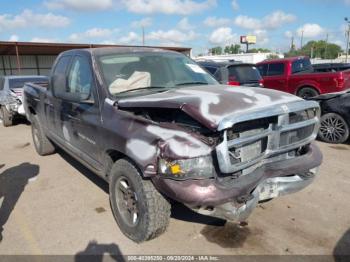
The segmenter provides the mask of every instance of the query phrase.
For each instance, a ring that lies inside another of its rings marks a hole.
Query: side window
[[[215,75],[216,71],[217,73],[217,68],[216,67],[206,66],[205,65],[205,69],[213,75]]]
[[[67,93],[71,94],[77,98],[82,100],[86,100],[90,98],[93,82],[92,74],[89,61],[86,57],[76,56],[73,61],[68,76],[68,82]]]
[[[257,67],[262,77],[263,76],[267,76],[268,66],[268,64],[264,64],[260,65]]]
[[[273,64],[269,64],[268,72],[268,76],[274,76],[283,75],[284,73],[284,67],[285,69],[284,63],[271,63]]]
[[[52,81],[52,87],[55,95],[58,96],[65,93],[66,87],[66,70],[69,64],[71,57],[72,56],[64,56],[59,59],[53,71],[52,76],[51,83]]]

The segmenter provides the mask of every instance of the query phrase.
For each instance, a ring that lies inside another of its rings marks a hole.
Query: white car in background
[[[25,116],[25,112],[23,104],[23,87],[25,83],[30,82],[47,82],[47,76],[2,76],[0,79],[0,119],[5,127],[13,125],[13,121],[15,117],[20,116]]]

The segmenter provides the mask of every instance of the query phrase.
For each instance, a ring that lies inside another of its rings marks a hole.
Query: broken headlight
[[[211,156],[205,156],[203,157],[193,158],[189,159],[175,160],[170,161],[163,159],[159,159],[159,173],[164,176],[168,178],[177,179],[205,179],[213,177],[215,172],[213,164],[213,160]]]

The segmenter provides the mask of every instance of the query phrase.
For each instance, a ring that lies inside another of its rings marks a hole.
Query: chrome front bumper
[[[216,217],[227,220],[239,222],[246,220],[260,201],[262,201],[297,192],[303,189],[312,183],[318,173],[318,168],[314,168],[303,174],[284,177],[279,177],[269,178],[265,180],[255,188],[251,195],[251,199],[245,202],[246,203],[229,202],[214,207],[210,207],[190,208],[196,212],[204,215]]]

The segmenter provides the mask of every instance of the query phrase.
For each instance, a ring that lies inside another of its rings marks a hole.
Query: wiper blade
[[[119,92],[114,95],[118,95],[120,94],[132,92],[144,90],[159,89],[167,89],[163,91],[165,91],[169,89],[166,87],[162,87],[152,86],[150,87],[146,87],[138,88],[127,90],[120,92]]]
[[[198,81],[196,82],[188,82],[176,84],[176,86],[193,85],[208,85],[208,83],[206,82],[202,82]]]

